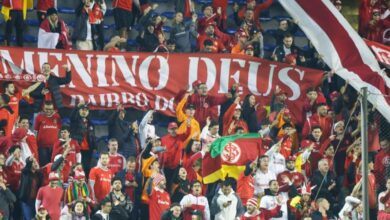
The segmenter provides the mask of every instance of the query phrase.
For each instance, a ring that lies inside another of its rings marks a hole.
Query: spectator
[[[213,212],[215,216],[215,220],[233,220],[238,218],[244,211],[240,198],[238,197],[232,188],[234,179],[230,178],[226,178],[222,184],[222,187],[214,197],[212,201],[211,208],[212,214]]]
[[[36,217],[32,219],[36,220],[49,220],[51,219],[47,210],[43,205],[41,205],[38,210],[38,211],[35,216]]]
[[[271,57],[274,61],[285,62],[286,62],[286,56],[290,54],[292,54],[297,60],[297,65],[303,65],[306,61],[306,60],[299,48],[294,45],[293,44],[293,36],[290,34],[285,34],[283,38],[283,44],[278,45],[274,50]]]
[[[237,194],[240,198],[243,204],[247,204],[247,203],[250,199],[254,197],[254,180],[253,175],[255,175],[258,160],[254,160],[253,162],[249,163],[246,164],[245,170],[239,177],[237,181]]]
[[[176,108],[176,113],[177,119],[181,124],[178,129],[177,134],[187,133],[186,132],[189,124],[191,125],[190,136],[189,134],[184,142],[183,140],[183,146],[187,146],[187,145],[192,138],[197,138],[200,134],[200,126],[196,118],[194,118],[196,110],[196,105],[189,103],[186,105],[188,98],[190,95],[190,93],[186,93],[182,100],[179,102]],[[185,105],[185,110],[183,113],[183,109]],[[182,122],[186,121],[186,123]]]
[[[112,204],[108,197],[102,200],[100,204],[100,209],[93,215],[91,219],[94,220],[108,220],[110,219],[110,215],[112,208]]]
[[[65,206],[61,212],[61,220],[71,220],[76,219],[81,220],[85,220],[89,219],[89,215],[86,207],[83,201],[75,201],[75,203],[70,206],[71,207]],[[68,209],[71,208],[71,210]]]
[[[24,219],[32,219],[34,215],[35,211],[35,201],[38,190],[41,185],[42,181],[42,173],[39,169],[38,163],[34,157],[30,157],[26,159],[24,168],[22,169],[22,173],[21,175],[19,193],[18,198],[21,202],[22,211]],[[38,212],[39,214],[39,209]]]
[[[51,157],[51,161],[54,161],[55,156],[63,153],[65,148],[70,148],[70,150],[65,160],[69,162],[70,167],[71,167],[77,163],[81,163],[82,159],[80,151],[80,147],[77,141],[71,138],[70,129],[71,129],[69,126],[63,125],[60,130],[60,138],[53,146],[53,152]]]
[[[9,101],[9,96],[5,94],[0,94],[0,128],[3,132],[2,136],[9,137],[11,136],[13,127],[14,125],[10,122],[12,122],[13,115],[14,113],[10,106],[8,105]]]
[[[135,18],[135,15],[132,10],[133,10],[134,5],[138,8],[140,8],[140,4],[139,0],[129,0],[131,1],[123,0],[114,0],[112,3],[114,17],[116,29],[119,31],[120,35],[121,38],[125,39],[126,43],[128,39],[128,31],[130,30],[132,22]]]
[[[5,166],[6,164],[6,168],[8,179],[7,177],[7,182],[10,186],[11,191],[15,193],[18,193],[20,185],[21,173],[25,165],[23,161],[26,161],[21,159],[21,150],[19,145],[13,145],[9,150],[9,155],[10,155],[6,161]]]
[[[165,191],[166,187],[166,180],[164,176],[160,174],[156,174],[149,183],[147,190],[150,197],[149,210],[149,216],[151,220],[158,219],[162,216],[163,212],[170,207],[171,203],[169,194]],[[152,185],[154,185],[153,189]]]
[[[110,193],[107,196],[110,200],[113,205],[110,215],[110,219],[113,220],[129,219],[131,216],[131,212],[133,208],[133,204],[128,196],[122,192],[122,182],[120,178],[118,177],[114,177],[111,181],[112,189]]]
[[[39,162],[41,166],[45,166],[47,164],[51,161],[51,157],[53,150],[53,146],[58,140],[58,134],[60,130],[61,124],[61,120],[59,114],[55,112],[53,103],[49,101],[45,101],[43,108],[43,112],[39,113],[35,121],[34,129],[37,133],[37,141],[39,157]]]
[[[109,158],[109,154],[104,152],[100,154],[99,163],[98,161],[98,166],[95,167],[91,169],[91,171],[89,175],[89,184],[92,190],[91,196],[92,195],[93,200],[98,202],[102,202],[106,195],[110,192],[111,186],[112,173],[110,169],[108,168]]]
[[[188,180],[187,176],[187,172],[185,168],[180,166],[179,165],[173,176],[173,181],[171,193],[171,199],[173,203],[178,202],[180,202],[183,198],[186,195],[190,193],[190,183]]]
[[[272,210],[264,209],[259,210],[258,205],[257,198],[252,198],[248,200],[246,204],[246,211],[240,218],[240,220],[259,219],[270,219],[278,215],[280,210],[281,205],[278,205],[273,209]]]
[[[390,167],[390,164],[386,162],[390,159],[390,143],[388,139],[384,138],[380,140],[380,148],[381,148],[378,154],[376,155],[375,160],[374,169],[375,167],[376,180],[379,185],[378,190],[382,192],[385,188],[385,181],[389,176],[388,171]]]
[[[196,39],[200,35],[196,32],[195,28],[195,24],[197,21],[197,17],[196,13],[192,14],[192,21],[187,24],[184,23],[183,19],[183,15],[181,12],[177,12],[174,19],[172,23],[172,27],[170,35],[170,38],[174,39],[176,43],[176,47],[178,52],[191,52],[191,36]]]
[[[244,133],[248,133],[248,127],[246,123],[242,118],[242,109],[240,105],[239,106],[240,97],[237,97],[234,102],[228,109],[223,116],[224,120],[223,130],[224,128],[223,135],[226,136],[234,134],[235,134],[235,129],[241,127],[244,131]]]
[[[154,52],[155,50],[159,45],[159,41],[157,37],[154,32],[155,30],[154,24],[151,22],[149,22],[146,26],[146,30],[142,32],[138,38],[137,38],[141,46],[142,50],[142,51],[149,52]]]
[[[91,23],[92,34],[92,38],[93,46],[94,50],[103,50],[105,45],[104,44],[104,35],[103,31],[104,25],[103,27],[104,16],[106,12],[107,8],[105,1],[106,0],[91,0],[91,4],[89,10],[88,9],[89,21],[90,25]]]
[[[238,43],[231,49],[231,53],[234,54],[244,54],[244,48],[246,47],[248,39],[248,35],[247,33],[243,31],[239,31],[237,35],[238,39]]]
[[[12,141],[13,145],[17,145],[20,146],[20,156],[23,161],[28,157],[32,155],[32,151],[30,150],[30,146],[28,146],[28,144],[26,140],[27,138],[27,130],[23,128],[16,128],[12,135]]]
[[[365,33],[365,28],[371,19],[372,18],[373,10],[377,9],[381,9],[382,4],[382,0],[364,0],[360,2],[359,11],[359,24],[358,33],[362,36],[366,36]]]
[[[273,0],[267,0],[260,4],[257,4],[256,0],[247,0],[246,6],[245,6],[240,10],[238,10],[238,5],[234,5],[233,9],[236,22],[243,19],[248,23],[252,23],[254,27],[258,30],[262,30],[261,24],[260,21],[260,13],[270,7],[273,2]],[[251,12],[252,16],[247,15],[248,11],[253,11]]]
[[[27,136],[26,141],[29,147],[32,154],[33,154],[34,158],[39,158],[38,149],[36,138],[36,135],[30,129],[29,131],[30,125],[29,118],[26,116],[20,116],[19,119],[18,126],[16,127],[22,128],[27,130]]]
[[[336,180],[334,174],[335,173],[329,172],[329,165],[327,160],[325,159],[321,159],[318,163],[318,170],[316,170],[313,174],[311,178],[311,182],[313,186],[315,185],[319,187],[314,188],[312,196],[312,198],[318,197],[319,198],[326,198],[327,202],[330,201],[332,205],[334,201],[334,197],[338,191],[336,187]]]
[[[0,175],[0,206],[3,211],[3,218],[6,220],[10,218],[10,211],[9,207],[11,207],[16,201],[16,197],[6,185],[6,181],[2,175]]]
[[[77,141],[80,147],[81,154],[83,167],[88,176],[91,165],[91,161],[93,149],[95,145],[94,127],[91,122],[89,118],[89,109],[87,105],[86,105],[82,100],[72,112],[70,117],[71,137]]]
[[[208,145],[212,144],[212,142],[220,137],[218,133],[219,131],[219,126],[217,122],[215,121],[210,120],[210,118],[209,116],[206,120],[206,124],[203,128],[200,136],[202,145]]]
[[[45,76],[45,82],[41,82],[39,86],[34,90],[32,91],[31,95],[34,99],[34,112],[37,112],[41,107],[44,101],[51,101],[53,102],[61,117],[65,116],[64,109],[63,100],[60,88],[61,85],[65,85],[70,83],[72,79],[71,68],[66,64],[62,66],[66,73],[64,77],[59,77],[53,74],[49,63],[44,63],[41,69],[42,75]]]
[[[381,43],[383,42],[383,32],[388,28],[390,28],[390,21],[385,20],[381,20],[381,14],[379,9],[374,9],[372,12],[372,18],[368,23],[365,28],[365,37],[369,40]]]
[[[301,172],[296,171],[295,166],[296,161],[296,157],[292,156],[289,156],[286,160],[286,170],[282,172],[277,175],[277,180],[280,187],[280,191],[283,192],[289,192],[290,190],[290,186],[293,185],[296,189],[301,188],[304,183],[305,179],[305,178]]]
[[[111,138],[108,142],[109,156],[109,160],[108,167],[111,171],[111,173],[115,176],[116,174],[124,169],[126,164],[126,160],[124,156],[123,155],[118,153],[118,142],[115,138]]]
[[[228,34],[220,33],[218,37],[215,33],[215,28],[214,24],[208,24],[205,29],[204,33],[199,35],[198,40],[198,46],[200,51],[202,51],[205,49],[204,44],[206,40],[211,40],[212,42],[212,47],[211,52],[214,53],[226,53],[227,51],[224,44],[230,42],[231,37]]]
[[[310,88],[306,90],[306,94],[305,101],[303,109],[305,111],[305,115],[303,116],[305,119],[309,118],[314,114],[316,113],[316,108],[319,104],[324,103],[326,103],[326,100],[323,94],[315,88],[313,87]]]
[[[330,204],[326,198],[323,198],[321,197],[316,200],[316,205],[318,206],[318,210],[314,212],[313,212],[311,216],[312,220],[320,220],[325,218],[326,219],[330,219],[334,218],[333,214],[330,210]]]
[[[32,9],[32,5],[27,5],[27,2],[22,1],[18,0],[6,0],[2,2],[2,7],[10,9],[1,12],[4,14],[4,20],[6,21],[5,30],[5,45],[10,47],[11,43],[11,37],[13,30],[14,27],[16,31],[16,45],[19,47],[23,47],[23,43],[24,21],[26,19],[26,15],[23,13],[26,13],[27,7],[31,7]]]
[[[77,201],[83,201],[83,204],[87,206],[85,208],[88,214],[89,213],[90,213],[91,208],[93,208],[96,203],[92,198],[92,190],[88,184],[87,185],[85,174],[82,168],[77,168],[74,173],[73,180],[69,185],[66,190],[65,193],[65,200],[64,198],[65,205],[69,206],[73,206]]]
[[[217,28],[221,26],[219,25],[222,24],[222,18],[221,16],[222,12],[222,8],[217,8],[217,13],[213,13],[213,9],[212,5],[206,4],[202,6],[202,11],[204,16],[198,20],[198,24],[197,29],[198,33],[201,35],[205,33],[207,28],[211,25],[212,26],[216,28],[214,29],[218,29],[217,31],[219,31],[219,29]]]
[[[37,3],[36,7],[37,13],[37,17],[40,25],[46,18],[47,16],[47,10],[50,8],[57,8],[57,0],[38,0]]]
[[[254,47],[250,44],[246,46],[245,49],[244,54],[250,56],[252,56],[253,58],[254,54]],[[260,56],[261,58],[263,57],[261,56]]]
[[[359,196],[362,184],[362,181],[359,181],[354,187],[352,192],[350,196],[347,196],[345,200],[345,204],[341,210],[338,214],[339,218],[342,220],[346,220],[350,218],[350,216],[354,217],[358,217],[355,215],[358,215],[357,211],[355,210],[360,203],[361,205],[361,200],[358,198]]]
[[[183,216],[181,207],[179,203],[172,203],[169,209],[165,210],[161,217],[161,220],[179,220],[183,219]]]
[[[57,49],[70,49],[71,45],[68,38],[69,32],[68,28],[64,21],[58,17],[58,11],[54,8],[48,8],[46,15],[41,15],[47,17],[41,22],[38,34],[38,48]]]
[[[198,209],[205,220],[210,220],[210,212],[209,205],[208,201],[206,197],[202,195],[202,185],[200,181],[193,181],[191,185],[191,189],[192,193],[185,195],[181,201],[180,204],[183,209],[183,220],[191,220],[192,212]]]
[[[93,37],[91,25],[89,21],[89,10],[91,6],[91,1],[87,0],[82,0],[82,1],[76,10],[76,19],[72,37],[72,41],[76,43],[76,49],[79,50],[84,50],[89,51],[93,50]]]
[[[155,126],[152,124],[153,120],[153,114],[156,112],[153,110],[149,110],[144,116],[141,121],[139,125],[139,135],[140,143],[142,148],[145,148],[145,142],[147,138],[154,138],[156,137]]]
[[[312,131],[315,126],[319,126],[321,129],[323,134],[320,140],[324,140],[330,136],[331,134],[332,129],[333,125],[333,121],[331,117],[329,117],[328,112],[328,108],[326,104],[324,103],[319,103],[316,108],[316,114],[314,114],[309,118],[305,121],[302,133],[303,137],[307,137],[308,136],[310,131]]]
[[[334,0],[333,3],[335,6],[337,10],[341,12],[342,8],[342,1],[340,0]]]
[[[63,194],[64,190],[59,186],[59,182],[60,178],[57,172],[51,172],[49,176],[49,184],[40,188],[38,192],[35,204],[37,214],[39,211],[39,207],[42,205],[48,212],[52,220],[59,220],[60,218],[61,207],[61,203],[63,200]]]
[[[288,219],[288,215],[287,204],[288,196],[286,192],[279,192],[279,186],[277,181],[272,179],[269,183],[269,187],[270,188],[265,191],[265,195],[261,200],[260,204],[260,208],[265,209],[271,211],[279,206],[281,206],[279,213],[272,219],[281,219],[286,220]]]
[[[259,157],[259,164],[254,177],[254,195],[259,197],[264,195],[265,194],[264,190],[269,188],[269,182],[272,180],[276,180],[276,176],[269,168],[269,158],[267,155],[263,155]]]
[[[172,53],[176,53],[177,52],[176,48],[176,44],[175,40],[171,39],[168,39],[166,43],[166,47],[168,48],[168,52]]]
[[[287,108],[286,101],[288,94],[287,92],[282,89],[277,85],[276,86],[274,93],[272,97],[271,106],[271,112],[278,112],[282,110],[283,108]]]
[[[293,34],[298,30],[298,26],[297,26],[295,21],[292,21],[288,19],[281,19],[280,21],[279,19],[279,24],[278,29],[275,30],[274,35],[273,33],[277,45],[282,45],[283,43],[284,36],[287,34]]]
[[[177,12],[181,12],[184,16],[184,17],[189,18],[191,17],[191,14],[195,12],[195,6],[194,1],[190,0],[175,0],[174,3],[175,7],[175,11]]]

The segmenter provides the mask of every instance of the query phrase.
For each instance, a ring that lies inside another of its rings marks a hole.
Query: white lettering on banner
[[[124,56],[114,55],[112,57],[114,61],[113,63],[112,61],[112,73],[114,77],[116,74],[116,66],[118,66],[120,71],[122,74],[125,80],[125,82],[129,83],[132,87],[136,87],[135,76],[136,69],[138,58],[139,60],[139,56],[132,56],[133,60],[133,63],[131,71],[128,65]],[[117,65],[114,64],[116,63]]]
[[[135,95],[127,92],[123,92],[119,93],[108,93],[94,94],[90,94],[86,97],[79,94],[70,94],[70,106],[74,106],[81,101],[84,101],[85,103],[89,103],[93,106],[108,107],[112,107],[118,103],[126,104],[130,104],[137,105],[137,107],[143,107],[148,106],[150,101],[145,93],[140,92]],[[163,102],[163,107],[159,107],[159,110],[165,110],[169,109],[174,111],[173,104],[174,98],[167,99],[167,98],[157,95],[152,100],[158,100]]]
[[[231,62],[237,62],[240,67],[243,68],[245,67],[246,61],[241,59],[229,59],[223,58],[222,60],[221,58],[221,63],[220,82],[219,93],[227,93],[229,89],[229,84],[230,78],[232,78],[234,79],[235,83],[240,83],[239,80],[240,72],[238,69],[234,74],[233,72],[232,77],[230,77],[230,72]]]
[[[289,73],[290,70],[294,70],[299,74],[299,78],[301,82],[302,81],[304,76],[304,71],[300,70],[297,68],[288,67],[280,70],[278,76],[280,81],[290,88],[293,93],[292,96],[289,97],[289,100],[293,101],[298,99],[300,97],[301,93],[300,86],[295,81],[290,78],[288,73]]]
[[[80,77],[83,82],[87,87],[92,88],[93,86],[90,68],[91,68],[90,63],[91,56],[87,56],[88,70],[88,72],[85,68],[84,65],[81,61],[79,56],[76,54],[66,54],[66,55],[77,71],[74,72],[77,73],[78,73]],[[100,81],[103,79],[99,79],[99,77],[98,75],[99,83],[98,87],[104,83]],[[71,82],[69,86],[71,88],[75,88],[75,85]],[[107,84],[106,80],[104,78],[105,84]]]
[[[205,63],[206,67],[207,76],[206,85],[209,89],[213,87],[215,83],[217,74],[216,67],[213,61],[209,58],[201,57],[200,60],[201,60]],[[189,57],[190,62],[189,65],[189,71],[188,69],[189,75],[189,80],[188,85],[190,85],[192,89],[192,83],[195,82],[198,78],[199,57]]]
[[[160,56],[149,56],[141,63],[139,71],[139,75],[141,83],[144,87],[145,88],[151,90],[160,90],[164,88],[167,84],[169,77],[169,66],[166,59],[164,57]],[[150,84],[149,75],[149,71],[150,65],[152,61],[155,57],[156,58],[158,59],[160,63],[160,67],[158,71],[151,71],[154,72],[152,73],[157,72],[159,73],[159,82],[157,87],[153,88]]]
[[[160,110],[164,111],[168,109],[172,111],[173,112],[175,111],[174,106],[174,98],[169,99],[169,100],[165,98],[158,95],[156,96],[155,105],[155,110]],[[163,102],[162,106],[161,107],[161,102]]]

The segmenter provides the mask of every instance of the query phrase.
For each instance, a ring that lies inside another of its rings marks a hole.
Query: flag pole
[[[369,207],[368,186],[368,172],[370,172],[368,168],[368,120],[367,99],[367,87],[363,87],[361,90],[362,94],[361,113],[361,127],[362,149],[362,175],[363,181],[362,188],[362,192],[363,198],[362,196],[363,208],[363,219],[369,219]]]

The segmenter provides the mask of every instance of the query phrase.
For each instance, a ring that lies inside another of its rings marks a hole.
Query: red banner
[[[152,108],[171,116],[174,116],[174,97],[181,90],[185,89],[197,80],[205,81],[211,94],[225,94],[234,83],[239,83],[244,94],[253,93],[262,105],[269,105],[275,86],[278,85],[288,93],[288,102],[295,102],[290,107],[294,116],[299,120],[301,118],[302,102],[307,88],[318,85],[323,75],[321,71],[298,67],[289,66],[285,64],[240,55],[222,54],[175,54],[153,53],[119,53],[72,51],[0,47],[0,79],[15,78],[15,75],[27,74],[32,76],[38,74],[43,63],[47,62],[51,65],[53,73],[58,76],[64,76],[62,65],[67,63],[71,66],[72,74],[72,82],[62,88],[65,106],[73,107],[81,100],[89,102],[92,109],[110,109],[115,108],[117,103],[121,103],[125,106],[144,110],[148,108]],[[23,76],[18,79],[25,80]]]
[[[380,63],[384,65],[388,68],[390,69],[390,47],[383,44],[371,41],[365,40],[365,41],[372,51],[374,52],[375,56]]]

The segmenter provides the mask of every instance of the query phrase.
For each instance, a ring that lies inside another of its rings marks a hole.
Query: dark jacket
[[[12,204],[16,202],[16,198],[9,188],[4,189],[6,190],[0,189],[0,207],[2,210],[4,218],[4,220],[6,220],[10,219],[10,207]]]
[[[127,160],[128,156],[132,156],[136,157],[136,144],[135,137],[133,131],[131,127],[131,123],[127,121],[119,119],[119,113],[118,111],[114,111],[109,118],[109,137],[111,138],[115,138],[118,142],[119,148],[118,150],[124,155]]]
[[[87,24],[89,17],[87,13],[84,9],[84,5],[85,4],[81,3],[76,10],[76,18],[73,32],[72,36],[72,40],[75,41],[85,41],[87,37],[87,31],[88,33]]]
[[[191,21],[185,24],[184,22],[181,23],[177,23],[173,22],[172,27],[170,34],[170,38],[175,40],[178,52],[191,52],[191,36],[195,39],[197,38],[198,34],[195,27],[195,23]]]
[[[316,211],[312,213],[311,216],[312,220],[321,220],[323,219],[322,214],[318,211]],[[334,215],[329,211],[327,211],[327,219],[330,220],[336,219]]]
[[[82,141],[85,133],[86,131],[87,133],[87,139],[90,151],[95,145],[95,140],[96,138],[94,132],[94,127],[88,118],[87,119],[86,123],[84,123],[83,118],[80,116],[79,111],[79,107],[77,107],[71,112],[70,123],[71,130],[70,132],[73,139],[77,140],[80,145]]]
[[[153,33],[151,33],[147,30],[145,30],[143,38],[139,37],[137,38],[141,46],[142,51],[148,52],[152,52],[159,46],[159,42],[157,36]]]
[[[33,180],[34,178],[37,182],[36,189],[33,190],[39,191],[38,190],[41,185],[43,177],[41,172],[37,171],[34,173],[31,171],[32,167],[32,161],[26,159],[26,165],[22,170],[21,179],[18,198],[22,201],[27,202],[31,201],[30,200],[31,190]]]
[[[329,192],[328,188],[333,182],[337,182],[334,173],[330,170],[326,175],[325,180],[324,177],[319,170],[315,170],[313,174],[311,180],[311,185],[314,186],[318,186],[313,189],[312,194],[313,199],[314,197],[321,198],[321,197],[325,198],[330,202],[328,203],[332,204],[334,196],[337,192],[337,186],[336,186],[330,191]],[[321,185],[322,182],[322,187]],[[317,195],[318,192],[318,197]]]
[[[181,220],[183,219],[182,212],[178,218],[174,217],[172,211],[169,210],[171,209],[168,209],[164,211],[161,217],[161,220]]]
[[[58,77],[52,74],[50,76],[48,80],[48,88],[52,96],[52,99],[57,109],[60,109],[64,107],[63,104],[63,100],[62,95],[60,89],[60,85],[65,85],[70,83],[72,79],[70,71],[67,71],[65,77]],[[45,87],[45,83],[41,83],[31,94],[35,101],[34,100],[33,108],[34,112],[39,112],[43,103],[45,97],[42,93],[42,91]]]
[[[276,41],[276,44],[283,44],[283,41],[285,34],[293,34],[297,32],[298,28],[298,26],[294,23],[290,21],[287,20],[288,24],[288,27],[286,31],[280,29],[276,29],[273,35]]]
[[[123,220],[130,219],[131,217],[131,212],[133,208],[133,204],[129,197],[125,194],[125,200],[120,202],[120,204],[116,206],[114,204],[116,199],[114,193],[112,192],[111,191],[107,197],[110,199],[112,205],[112,209],[110,215],[110,220]]]
[[[278,45],[274,50],[273,54],[275,54],[278,62],[285,62],[285,58],[286,54],[284,50],[284,45],[282,44],[280,45]],[[300,61],[299,56],[303,55],[298,47],[292,45],[290,49],[291,49],[291,53],[297,56],[296,58],[298,66],[299,64],[300,66]]]

